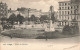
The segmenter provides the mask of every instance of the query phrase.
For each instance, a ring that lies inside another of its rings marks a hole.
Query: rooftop
[[[57,2],[60,3],[69,3],[71,1],[59,1],[61,2]]]

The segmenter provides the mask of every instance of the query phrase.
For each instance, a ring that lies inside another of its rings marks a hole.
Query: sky
[[[7,3],[9,9],[10,8],[14,10],[16,10],[18,8],[23,7],[36,9],[40,10],[40,9],[45,12],[49,11],[49,8],[51,5],[54,6],[54,10],[57,11],[58,9],[58,2],[61,1],[70,1],[68,0],[0,0],[0,2],[3,1],[1,2]]]

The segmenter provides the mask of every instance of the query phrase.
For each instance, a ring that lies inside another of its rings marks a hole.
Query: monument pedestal
[[[52,23],[52,20],[50,20],[49,25],[46,26],[45,31],[48,32],[54,32],[55,30]]]

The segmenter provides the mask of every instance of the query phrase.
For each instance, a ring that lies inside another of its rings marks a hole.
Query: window
[[[62,15],[64,15],[64,11],[62,11]]]
[[[61,10],[61,7],[59,7],[59,10]]]
[[[63,21],[63,17],[62,15],[62,19]]]
[[[78,14],[78,10],[77,9],[75,13]]]
[[[69,16],[69,12],[68,10],[68,14]]]
[[[62,21],[62,16],[60,17],[61,19]]]
[[[77,15],[77,19],[78,21],[78,17]]]
[[[66,16],[66,12],[65,10],[65,14]]]
[[[64,9],[64,7],[61,8]]]
[[[79,8],[78,5],[77,8]]]
[[[70,3],[67,4],[70,5]]]
[[[68,19],[67,18],[67,16],[63,16],[66,18],[64,20]]]
[[[71,13],[72,15],[72,10]]]
[[[67,8],[66,6],[65,9]]]
[[[68,15],[68,19],[69,21],[69,17]]]
[[[65,5],[67,5],[66,2]]]
[[[63,26],[63,21],[62,24]]]
[[[76,6],[75,5],[75,9],[78,9],[80,7]]]
[[[60,27],[62,24],[60,21],[59,23]]]
[[[68,9],[69,11],[69,6]]]
[[[65,25],[68,25],[66,23],[65,21]]]
[[[76,9],[76,6],[74,6],[74,9]]]
[[[71,8],[72,10],[72,5]]]
[[[73,6],[73,9],[75,9],[75,6]]]
[[[61,27],[63,24],[63,22],[61,22]]]
[[[64,3],[62,3],[62,6],[64,6]]]
[[[60,16],[61,15],[61,11],[59,11]]]

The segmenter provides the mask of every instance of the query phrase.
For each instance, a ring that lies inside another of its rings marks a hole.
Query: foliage
[[[69,25],[65,25],[67,26],[64,26],[63,30],[63,34],[71,34],[71,29]]]
[[[14,22],[18,19],[16,19],[16,16],[13,12],[13,14],[11,14],[8,20],[13,26]]]
[[[21,8],[17,8],[17,11],[25,11],[27,9],[23,7]]]
[[[36,19],[35,15],[31,15],[30,20],[31,21],[36,21]]]
[[[2,28],[5,23],[4,21],[7,21],[7,18],[6,17],[2,17],[1,20],[1,22]]]
[[[46,20],[47,20],[51,19],[46,15],[43,15],[40,17],[40,21],[43,22]]]
[[[78,33],[79,33],[79,27],[77,26],[71,26],[68,25],[64,26],[62,33],[66,35],[74,35]]]
[[[1,20],[2,21],[6,21],[8,19],[6,17],[2,17]]]
[[[18,14],[17,17],[17,23],[18,21],[21,25],[23,23],[24,19],[24,17],[20,14]]]
[[[10,29],[14,27],[10,24],[8,23],[3,25],[3,30],[6,29]]]

